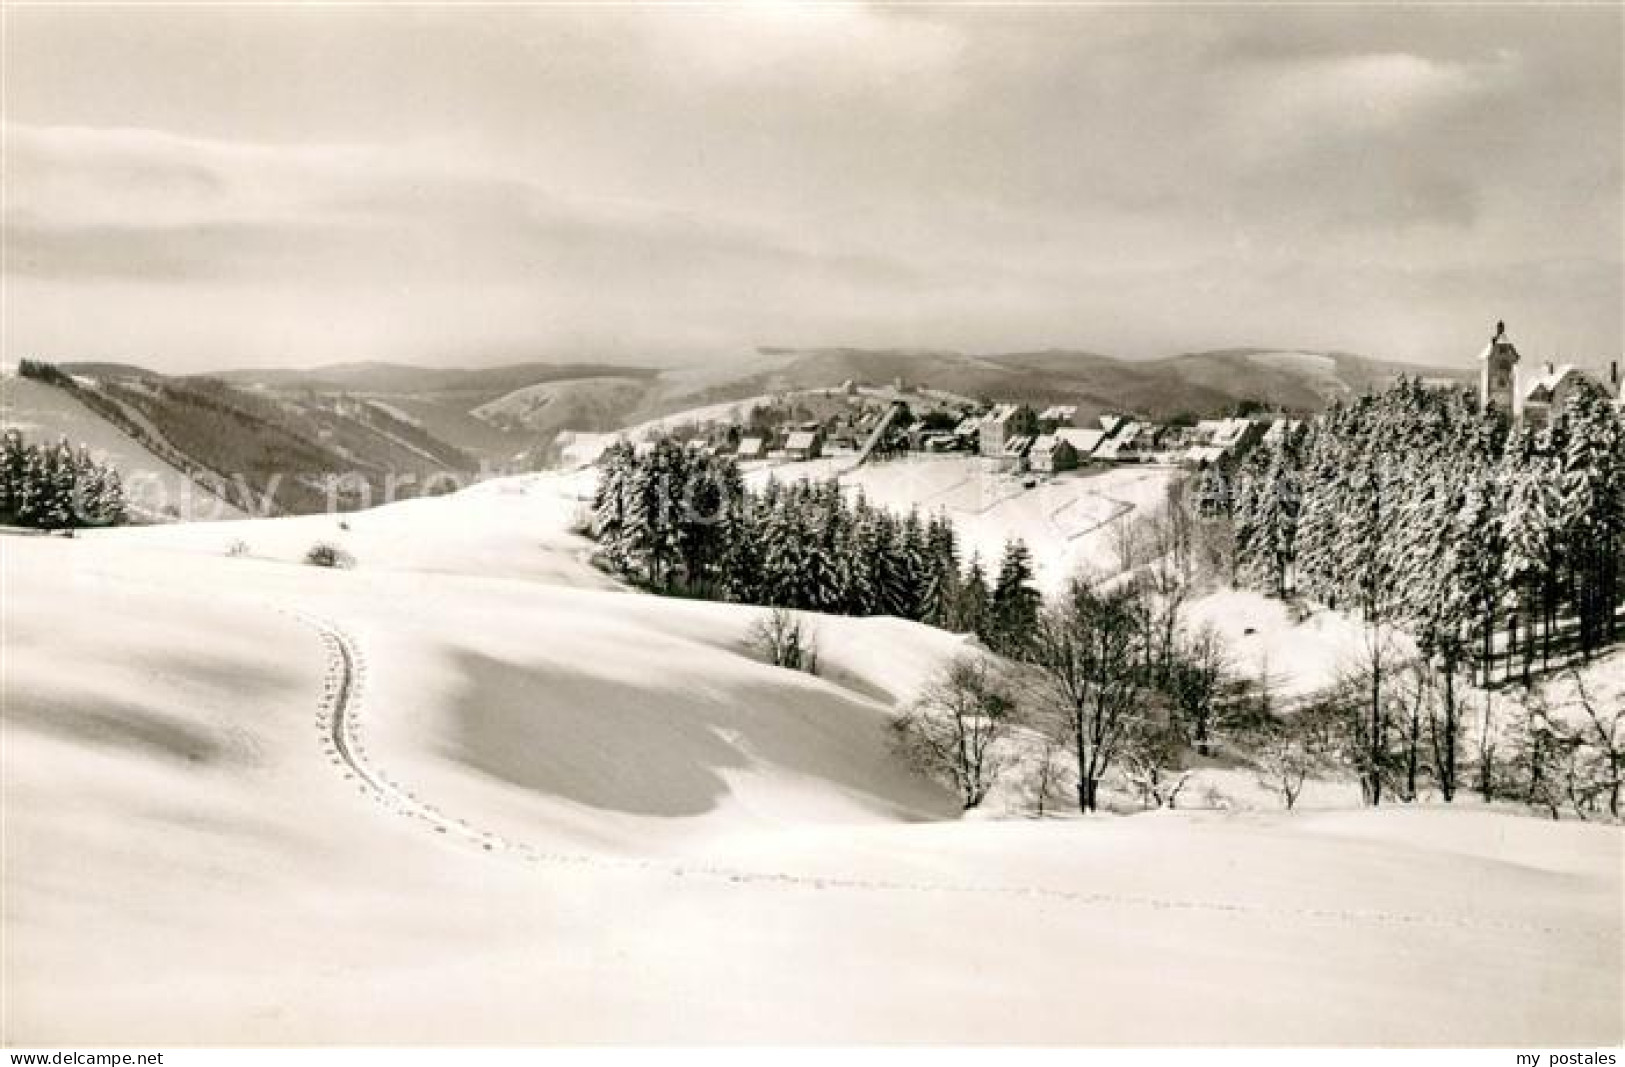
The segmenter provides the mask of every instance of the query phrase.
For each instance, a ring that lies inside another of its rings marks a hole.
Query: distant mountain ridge
[[[327,365],[306,369],[239,369],[194,376],[210,377],[233,383],[291,388],[302,387],[325,391],[339,390],[374,393],[469,392],[490,392],[494,397],[538,383],[592,377],[645,379],[659,374],[655,369],[591,363],[557,363],[527,362],[472,369],[431,367],[383,362],[360,362]]]
[[[1233,347],[1140,361],[1065,348],[980,355],[933,349],[797,348],[767,346],[741,357],[663,369],[592,362],[522,362],[482,368],[445,368],[383,362],[342,363],[303,369],[230,369],[210,374],[166,375],[123,362],[71,362],[59,366],[80,381],[80,397],[117,428],[211,486],[244,472],[259,486],[277,469],[298,472],[278,490],[278,508],[295,512],[317,506],[319,476],[358,470],[371,484],[402,473],[414,476],[534,467],[562,430],[604,432],[705,407],[798,390],[835,389],[847,381],[921,389],[974,402],[999,400],[1078,406],[1080,422],[1110,411],[1155,419],[1228,413],[1243,407],[1312,413],[1341,398],[1381,388],[1403,374],[1459,384],[1471,381],[1471,369],[1391,363],[1345,352]]]

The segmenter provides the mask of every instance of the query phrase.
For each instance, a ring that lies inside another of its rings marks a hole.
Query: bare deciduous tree
[[[1455,659],[1438,656],[1432,664],[1440,686],[1438,691],[1440,699],[1433,704],[1433,711],[1429,717],[1429,736],[1433,759],[1434,775],[1443,798],[1447,803],[1453,801],[1460,785],[1460,737],[1462,730],[1461,702],[1456,687],[1456,677],[1459,666]]]
[[[1209,755],[1220,716],[1221,697],[1229,670],[1229,661],[1222,638],[1210,625],[1178,641],[1171,661],[1167,666],[1161,683],[1171,702],[1173,711],[1185,729],[1190,742],[1200,755]]]
[[[1002,744],[1014,726],[1016,703],[1008,680],[993,657],[972,653],[952,661],[941,674],[928,685],[910,712],[895,723],[903,749],[926,772],[948,779],[958,791],[964,810],[978,807],[1007,765],[1009,757]]]
[[[1077,792],[1080,811],[1096,811],[1100,781],[1116,760],[1123,742],[1139,714],[1142,693],[1139,652],[1142,634],[1138,625],[1137,588],[1134,582],[1110,591],[1100,591],[1083,576],[1074,578],[1064,595],[1047,607],[1040,619],[1031,657],[1040,670],[1040,684],[1060,735],[1072,749],[1078,772]]]
[[[1625,775],[1625,707],[1606,712],[1587,686],[1583,673],[1577,668],[1571,668],[1569,674],[1580,719],[1577,736],[1582,747],[1579,772],[1582,779],[1584,792],[1595,798],[1605,796],[1609,815],[1616,820],[1620,817],[1622,779]]]
[[[1401,745],[1400,764],[1396,778],[1400,798],[1409,804],[1419,797],[1419,779],[1432,768],[1424,759],[1424,738],[1428,733],[1428,726],[1435,721],[1435,703],[1434,678],[1428,666],[1422,661],[1413,661],[1404,668],[1394,689],[1397,712],[1395,717],[1398,737]]]
[[[1387,688],[1390,677],[1398,668],[1399,659],[1392,629],[1374,610],[1363,629],[1360,659],[1342,671],[1337,686],[1349,715],[1353,744],[1349,754],[1359,778],[1363,800],[1370,806],[1381,804],[1384,783],[1391,779],[1394,762],[1394,698]]]
[[[1476,771],[1477,787],[1484,802],[1489,803],[1494,800],[1497,782],[1496,759],[1498,751],[1499,736],[1495,728],[1493,697],[1487,690],[1484,695],[1483,713],[1480,720],[1480,730],[1477,748],[1477,766]]]

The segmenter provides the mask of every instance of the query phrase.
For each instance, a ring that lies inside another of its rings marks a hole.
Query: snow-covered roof
[[[1522,391],[1525,399],[1548,399],[1563,382],[1567,378],[1572,376],[1583,380],[1590,377],[1585,371],[1571,364],[1565,364],[1554,368],[1522,384]],[[1536,398],[1537,392],[1544,393],[1544,397]]]
[[[1007,421],[1014,416],[1018,409],[1018,405],[1011,403],[997,405],[981,419],[983,424],[995,424]]]
[[[1053,405],[1038,415],[1040,420],[1068,423],[1075,417],[1078,408],[1074,405]]]
[[[1142,427],[1140,423],[1134,422],[1129,422],[1114,435],[1102,442],[1097,448],[1094,454],[1096,458],[1107,459],[1116,459],[1121,451],[1132,445],[1140,434]]]
[[[740,439],[737,449],[737,454],[741,456],[761,455],[764,445],[763,439],[756,437],[748,437]]]
[[[1092,455],[1106,436],[1105,431],[1097,429],[1058,429],[1055,435],[1065,440],[1073,447],[1080,457],[1086,457]]]
[[[1055,434],[1045,434],[1039,436],[1033,441],[1030,452],[1030,456],[1039,456],[1051,454],[1062,444],[1067,444],[1069,448],[1071,444],[1063,438]]]
[[[1282,419],[1274,419],[1264,435],[1263,440],[1268,443],[1277,443],[1289,435],[1295,433],[1301,424],[1300,420]]]
[[[1250,420],[1243,418],[1231,418],[1222,421],[1217,432],[1213,435],[1210,444],[1222,448],[1233,447],[1242,441],[1253,426]]]
[[[1193,446],[1186,451],[1185,456],[1186,461],[1197,464],[1215,462],[1225,455],[1226,448],[1212,446]]]
[[[788,450],[810,449],[815,446],[817,435],[815,431],[796,431],[788,435],[784,447]]]
[[[968,436],[978,432],[984,420],[984,416],[966,416],[953,430],[954,435]]]
[[[1008,456],[1018,457],[1026,455],[1033,444],[1035,439],[1031,436],[1020,435],[1012,437],[1007,441],[1003,453]]]
[[[1116,415],[1101,415],[1098,420],[1101,427],[1108,435],[1112,434],[1116,429],[1126,421],[1122,416]]]

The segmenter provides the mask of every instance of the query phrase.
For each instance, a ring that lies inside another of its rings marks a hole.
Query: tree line
[[[901,517],[868,502],[861,492],[849,497],[835,481],[768,481],[761,490],[749,490],[734,459],[688,450],[669,437],[641,450],[620,442],[603,453],[589,530],[600,547],[599,559],[607,568],[653,591],[793,609],[857,616],[888,615],[979,635],[992,649],[1014,651],[1031,639],[1039,605],[1030,552],[1018,539],[1007,544],[993,574],[975,554],[964,560],[953,523],[943,513],[923,518],[916,509]]]
[[[1185,777],[1178,769],[1186,749],[1207,755],[1235,717],[1234,678],[1212,631],[1191,632],[1180,617],[1197,557],[1191,527],[1170,510],[1166,519],[1139,525],[1135,548],[1147,564],[1116,582],[1081,574],[1047,604],[1034,586],[1031,553],[1018,539],[1008,543],[992,576],[974,554],[963,560],[954,525],[946,515],[894,514],[831,482],[770,482],[750,490],[731,457],[708,455],[667,439],[640,448],[618,443],[602,455],[589,526],[604,566],[653,591],[774,607],[754,639],[774,664],[801,666],[816,649],[809,632],[784,610],[852,615],[891,615],[979,636],[985,648],[952,664],[900,726],[900,740],[928,769],[953,780],[967,808],[979,804],[1011,755],[1010,730],[1037,731],[1075,766],[1075,802],[1082,811],[1098,810],[1106,775],[1122,769],[1142,796],[1172,804]]]
[[[1175,806],[1208,755],[1250,770],[1257,784],[1291,809],[1311,779],[1354,779],[1367,804],[1418,801],[1430,784],[1447,803],[1469,788],[1488,800],[1511,799],[1551,813],[1618,819],[1625,776],[1625,707],[1612,707],[1576,667],[1539,681],[1497,717],[1488,694],[1470,715],[1434,659],[1405,650],[1389,631],[1368,628],[1366,649],[1325,688],[1279,708],[1268,671],[1256,678],[1238,669],[1220,635],[1190,619],[1187,600],[1220,575],[1223,519],[1200,519],[1175,496],[1160,512],[1126,523],[1119,538],[1123,572],[1110,576],[1079,575],[1041,607],[1030,642],[1001,656],[971,650],[942,669],[897,727],[905,748],[924,768],[954,786],[966,807],[980,805],[996,783],[1017,771],[1024,775],[1030,801],[1041,813],[1052,789],[1068,789],[1079,811],[1099,810],[1109,786],[1148,807]],[[1228,802],[1217,794],[1201,798],[1208,805]]]
[[[1370,802],[1379,802],[1396,732],[1406,734],[1390,711],[1397,674],[1392,637],[1400,629],[1414,637],[1426,668],[1422,681],[1438,690],[1442,721],[1429,728],[1432,767],[1447,798],[1457,789],[1461,722],[1457,680],[1464,676],[1487,686],[1515,679],[1526,689],[1566,650],[1585,660],[1617,639],[1622,550],[1625,546],[1625,425],[1600,389],[1580,389],[1544,427],[1510,426],[1504,412],[1480,409],[1469,393],[1403,379],[1384,392],[1335,405],[1298,435],[1252,451],[1239,466],[1223,504],[1233,527],[1233,580],[1283,596],[1298,595],[1357,614],[1367,628],[1366,652],[1357,672],[1367,711],[1359,731],[1365,753],[1360,777]],[[1399,747],[1414,779],[1419,743],[1413,732]]]
[[[1411,630],[1428,653],[1458,667],[1472,655],[1487,684],[1499,658],[1505,671],[1529,681],[1536,660],[1549,667],[1556,647],[1567,641],[1585,659],[1617,639],[1625,536],[1625,421],[1599,389],[1580,390],[1545,427],[1510,429],[1502,412],[1480,410],[1469,394],[1403,379],[1386,392],[1335,405],[1298,436],[1252,451],[1237,472],[1230,504],[1238,580],[1281,595],[1293,592]]]
[[[899,741],[923,766],[955,787],[966,808],[982,803],[995,783],[1021,767],[1041,809],[1055,791],[1088,812],[1126,791],[1148,806],[1176,804],[1204,759],[1224,747],[1290,808],[1312,777],[1353,775],[1369,803],[1416,800],[1430,781],[1448,802],[1461,788],[1579,814],[1618,810],[1625,716],[1590,700],[1533,694],[1516,719],[1492,730],[1487,708],[1472,735],[1456,673],[1471,670],[1486,616],[1479,583],[1493,583],[1495,654],[1504,662],[1527,650],[1528,631],[1504,619],[1526,605],[1532,582],[1505,585],[1507,550],[1484,551],[1513,537],[1516,494],[1459,475],[1464,468],[1526,473],[1530,455],[1562,456],[1558,497],[1581,493],[1618,507],[1618,416],[1580,401],[1551,430],[1510,432],[1498,416],[1478,414],[1464,397],[1404,382],[1386,394],[1339,406],[1294,436],[1246,455],[1237,467],[1178,483],[1161,509],[1113,526],[1117,572],[1077,575],[1048,602],[1031,586],[1032,562],[1024,546],[1012,543],[992,578],[977,559],[962,560],[952,523],[944,516],[894,515],[828,483],[776,483],[748,491],[734,462],[666,443],[606,452],[590,525],[605,565],[655,591],[838,614],[890,614],[980,636],[988,651],[971,650],[944,669],[898,724]],[[1271,683],[1236,670],[1219,635],[1189,619],[1187,602],[1216,580],[1312,597],[1366,619],[1366,653],[1332,687],[1283,710],[1275,707]],[[1579,588],[1607,589],[1606,545],[1618,546],[1617,510],[1568,526],[1561,573]],[[1593,591],[1564,600],[1554,617],[1572,619]],[[1595,649],[1609,641],[1611,620],[1594,619]],[[1421,658],[1397,640],[1401,628],[1416,637]]]
[[[118,524],[127,520],[127,510],[121,478],[112,465],[96,461],[84,445],[75,450],[64,437],[54,444],[33,444],[26,441],[22,433],[12,427],[0,437],[0,524],[45,529],[67,529]]]

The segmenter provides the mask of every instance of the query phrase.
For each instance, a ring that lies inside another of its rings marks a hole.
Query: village
[[[1182,416],[1159,422],[1119,413],[1080,416],[1080,405],[1058,404],[1042,406],[1017,400],[976,400],[897,382],[883,388],[848,382],[836,389],[789,392],[733,408],[726,416],[662,425],[660,436],[674,436],[692,450],[731,456],[743,464],[757,466],[846,459],[855,467],[874,461],[907,457],[979,457],[1001,474],[1022,476],[1030,489],[1045,477],[1080,470],[1136,465],[1202,469],[1238,456],[1254,445],[1288,437],[1303,424],[1300,418],[1284,413],[1258,411],[1213,418]],[[652,433],[634,434],[643,447],[652,447]]]
[[[750,470],[825,460],[850,469],[891,458],[979,457],[991,473],[1016,477],[1024,488],[1034,488],[1055,475],[1136,465],[1201,471],[1231,464],[1253,447],[1289,441],[1304,424],[1304,413],[1269,410],[1262,404],[1242,403],[1232,413],[1205,417],[1185,412],[1160,421],[1125,412],[1104,412],[1088,417],[1080,404],[1046,404],[1006,398],[972,398],[897,379],[884,385],[847,380],[834,388],[788,391],[705,412],[704,417],[671,417],[624,432],[642,448],[650,448],[655,437],[674,437],[692,451],[731,456]],[[1478,357],[1477,391],[1480,405],[1496,405],[1516,424],[1539,430],[1576,390],[1598,388],[1618,406],[1625,405],[1617,360],[1605,372],[1549,361],[1527,371],[1502,322]],[[615,435],[581,435],[596,438],[600,447]]]

